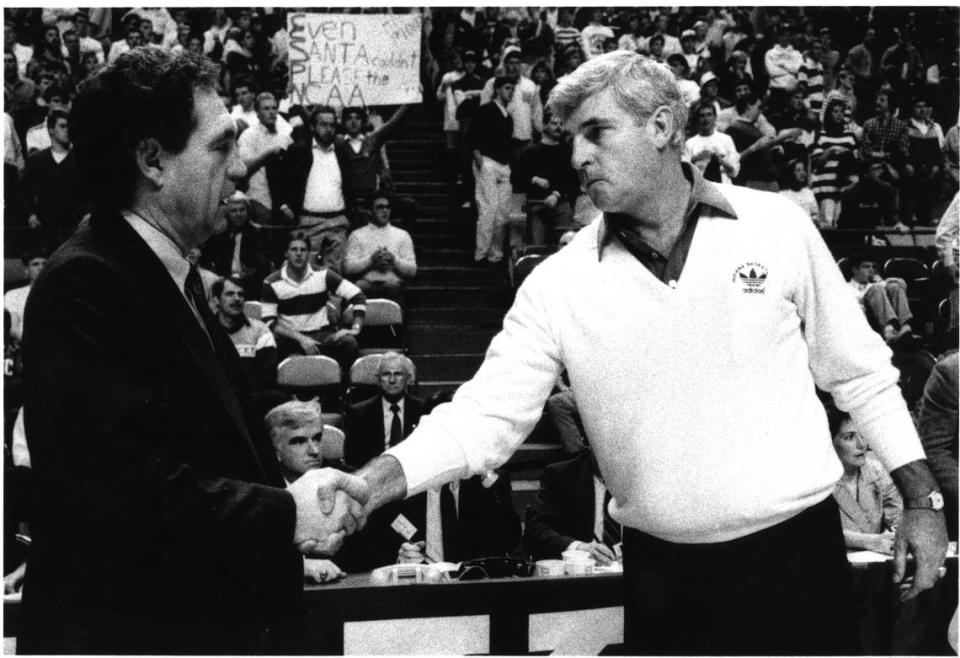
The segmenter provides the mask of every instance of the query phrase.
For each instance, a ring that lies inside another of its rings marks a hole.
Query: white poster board
[[[421,102],[420,80],[421,18],[420,14],[323,14],[297,12],[288,14],[290,76],[293,88],[290,99],[292,103],[306,105],[329,105],[334,107],[390,105]]]

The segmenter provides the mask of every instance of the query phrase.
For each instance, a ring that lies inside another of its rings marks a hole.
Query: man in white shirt
[[[221,7],[214,8],[214,14],[211,26],[208,30],[204,32],[204,42],[203,51],[205,55],[219,59],[222,55],[223,47],[226,42],[227,34],[233,25],[232,19],[227,14],[225,8]],[[213,53],[219,47],[219,53]]]
[[[284,118],[278,115],[277,103],[272,93],[263,92],[256,96],[254,106],[258,121],[240,134],[238,141],[238,147],[248,171],[248,189],[246,193],[249,200],[250,219],[257,224],[274,224],[274,200],[271,191],[271,182],[278,174],[275,169],[281,155],[292,143],[291,135],[292,127]]]
[[[731,137],[716,130],[716,113],[713,105],[707,103],[696,106],[694,110],[698,129],[698,133],[687,140],[685,146],[685,154],[700,170],[706,179],[716,182],[728,183],[739,174],[740,156]]]
[[[125,38],[112,42],[108,56],[108,62],[113,63],[119,56],[128,51],[143,44],[142,34],[137,25],[138,20],[131,20],[129,25],[125,29]]]
[[[17,341],[22,340],[23,320],[26,302],[33,284],[39,275],[47,261],[46,254],[39,252],[27,252],[21,258],[28,281],[26,285],[9,290],[4,296],[4,308],[10,315],[11,325],[10,334],[11,338]]]
[[[417,265],[412,238],[407,231],[394,226],[390,223],[391,203],[389,196],[379,193],[372,198],[372,215],[368,224],[351,232],[347,239],[344,261],[344,274],[355,282],[368,298],[383,298],[395,300],[403,307],[404,301],[404,284],[416,275]]]
[[[792,42],[794,38],[793,28],[787,23],[781,25],[777,31],[777,42],[765,53],[764,61],[769,80],[769,87],[771,94],[770,106],[777,107],[778,102],[785,102],[787,94],[798,86],[798,75],[803,63],[803,54],[793,47]]]
[[[237,103],[232,107],[231,116],[243,122],[243,128],[248,128],[253,126],[259,121],[255,104],[257,96],[253,81],[248,78],[240,77],[234,85],[234,97]]]

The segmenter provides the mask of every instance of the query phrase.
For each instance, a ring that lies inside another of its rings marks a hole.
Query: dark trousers
[[[797,516],[768,529],[728,542],[709,544],[677,544],[661,540],[634,529],[624,528],[623,540],[625,603],[624,633],[626,654],[658,654],[663,655],[852,654],[858,651],[858,619],[837,505],[831,496]]]

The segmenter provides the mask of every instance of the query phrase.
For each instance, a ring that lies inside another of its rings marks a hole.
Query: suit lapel
[[[115,245],[118,264],[122,264],[126,272],[141,280],[143,290],[153,291],[150,301],[153,308],[170,327],[197,366],[200,373],[211,387],[249,449],[262,473],[263,468],[249,435],[235,389],[228,377],[225,366],[211,345],[206,333],[190,309],[185,297],[177,288],[169,273],[153,252],[122,217],[95,216],[92,222],[92,229],[104,235]],[[219,336],[210,336],[216,345],[223,345]]]

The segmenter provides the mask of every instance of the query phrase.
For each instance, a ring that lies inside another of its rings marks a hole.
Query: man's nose
[[[316,455],[320,454],[321,450],[321,446],[319,441],[308,441],[308,453],[311,455]]]
[[[591,147],[588,141],[581,135],[574,135],[572,142],[572,148],[571,165],[574,169],[579,171],[590,161],[591,155]]]

